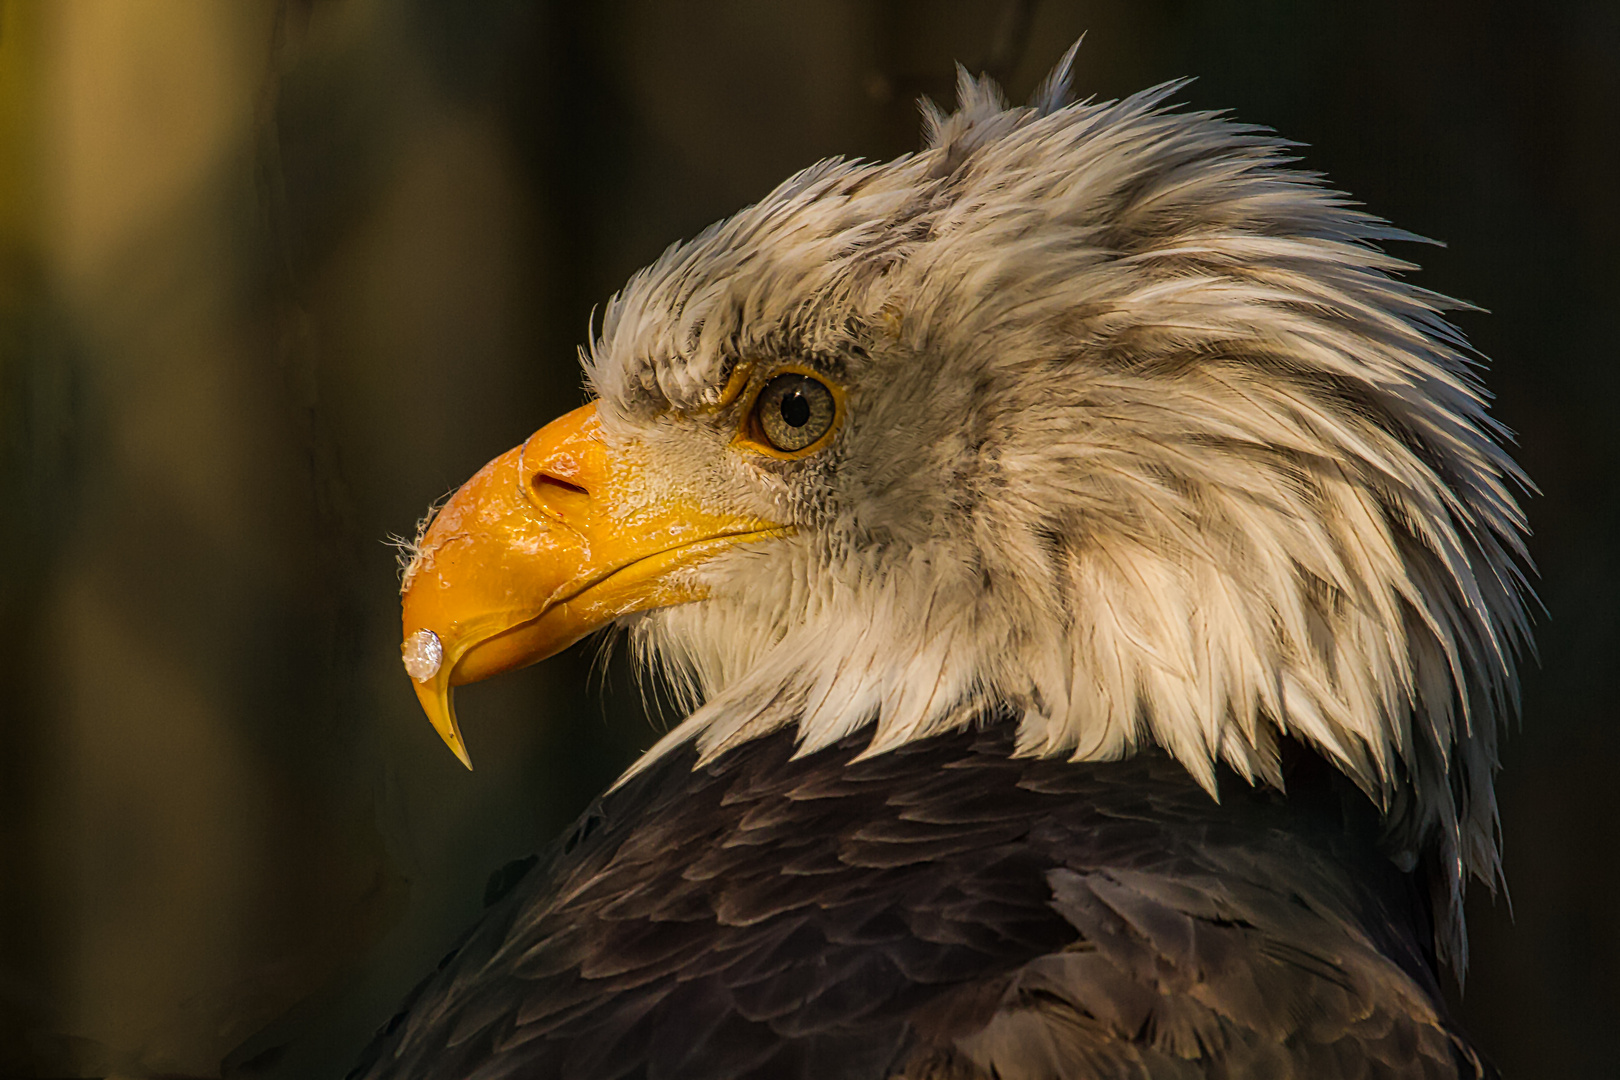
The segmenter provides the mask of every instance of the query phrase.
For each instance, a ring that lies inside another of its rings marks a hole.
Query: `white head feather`
[[[1253,781],[1280,784],[1278,737],[1291,736],[1319,750],[1384,809],[1397,861],[1424,855],[1442,887],[1440,949],[1459,969],[1465,961],[1460,904],[1465,877],[1499,878],[1494,777],[1498,725],[1515,705],[1515,656],[1528,640],[1523,516],[1511,489],[1525,483],[1486,410],[1468,344],[1441,313],[1461,305],[1396,277],[1411,267],[1375,245],[1410,238],[1289,166],[1285,142],[1211,114],[1166,111],[1172,83],[1115,103],[1065,105],[1070,54],[1028,108],[1008,108],[994,84],[962,74],[954,115],[926,107],[927,149],[886,164],[823,161],[788,180],[759,203],[667,252],[612,300],[586,362],[608,438],[642,444],[662,483],[796,524],[795,536],[737,548],[699,567],[711,598],[629,619],[635,638],[701,705],[647,757],[693,739],[707,757],[789,724],[808,753],[870,725],[872,754],[973,722],[992,707],[1015,713],[1023,752],[1105,761],[1157,743],[1213,792],[1218,760]],[[753,457],[726,447],[738,417],[712,407],[736,364],[812,366],[846,389],[847,417],[830,449],[799,463]]]

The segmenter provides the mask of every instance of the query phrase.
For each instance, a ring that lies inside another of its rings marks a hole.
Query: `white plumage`
[[[613,299],[585,362],[608,440],[642,444],[653,484],[796,524],[795,536],[736,548],[699,567],[710,599],[625,618],[639,647],[688,691],[695,710],[642,762],[691,739],[709,756],[789,724],[807,753],[872,724],[871,754],[971,722],[991,702],[1016,708],[1024,753],[1110,760],[1157,742],[1214,793],[1217,760],[1257,783],[1279,784],[1277,737],[1288,734],[1320,750],[1385,809],[1390,857],[1406,868],[1425,853],[1440,860],[1441,952],[1465,964],[1460,902],[1467,875],[1497,881],[1496,730],[1513,706],[1515,656],[1527,642],[1525,522],[1513,492],[1525,484],[1485,406],[1474,353],[1443,313],[1463,305],[1403,280],[1411,266],[1377,245],[1411,238],[1291,166],[1286,143],[1260,129],[1163,105],[1178,83],[1112,103],[1067,104],[1067,59],[1027,108],[1009,108],[993,83],[961,73],[957,113],[927,113],[927,149],[886,164],[824,161],[791,178],[756,205],[669,250]],[[724,453],[730,428],[701,421],[736,365],[787,359],[835,374],[848,392],[848,419],[831,452],[792,465]]]

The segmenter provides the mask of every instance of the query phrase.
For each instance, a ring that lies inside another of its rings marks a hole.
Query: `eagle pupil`
[[[783,398],[780,405],[780,412],[783,419],[790,426],[796,428],[802,427],[809,421],[811,412],[811,405],[802,391],[795,389]]]

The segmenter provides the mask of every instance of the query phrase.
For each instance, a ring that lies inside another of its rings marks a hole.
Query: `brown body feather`
[[[1449,1021],[1437,986],[1424,893],[1377,852],[1377,810],[1351,785],[1301,754],[1294,799],[1254,788],[1228,772],[1218,803],[1164,754],[1146,754],[1122,763],[1075,764],[1013,757],[1014,725],[1004,721],[857,761],[860,738],[796,759],[786,732],[759,739],[703,767],[690,749],[673,755],[608,796],[490,912],[484,923],[423,987],[359,1072],[366,1080],[528,1078],[677,1080],[946,1078],[1064,1080],[1137,1077],[1432,1078],[1486,1075],[1477,1055]]]

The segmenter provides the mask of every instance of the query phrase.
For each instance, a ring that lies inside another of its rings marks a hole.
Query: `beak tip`
[[[460,732],[454,707],[452,691],[445,677],[428,682],[416,682],[416,689],[419,702],[433,727],[444,743],[461,763],[471,772],[473,765]]]
[[[450,748],[457,758],[465,767],[469,771],[473,771],[474,768],[469,755],[464,745],[457,741],[449,744]]]

